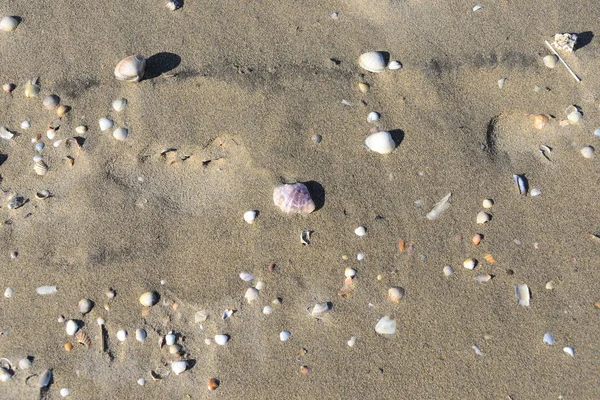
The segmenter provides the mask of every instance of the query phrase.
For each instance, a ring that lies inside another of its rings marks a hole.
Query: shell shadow
[[[387,131],[389,132],[391,136],[393,141],[395,142],[397,148],[400,145],[404,139],[404,133],[402,130],[398,129],[393,129],[395,130],[391,130]]]
[[[587,32],[578,33],[577,36],[577,40],[574,46],[575,51],[586,46],[587,45],[591,42],[594,36],[593,32],[589,31],[585,31]]]
[[[315,211],[319,210],[324,206],[325,200],[325,191],[322,185],[315,181],[304,182],[304,184],[307,188],[315,204]]]
[[[4,154],[0,154],[0,166],[5,163],[8,158],[8,155]]]
[[[151,56],[146,60],[146,70],[144,75],[143,80],[152,79],[172,70],[179,66],[181,62],[181,57],[173,53],[166,52],[162,52]]]

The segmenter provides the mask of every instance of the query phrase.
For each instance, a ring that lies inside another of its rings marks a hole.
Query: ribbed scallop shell
[[[280,208],[284,212],[289,214],[293,213],[308,214],[315,210],[315,204],[306,186],[301,183],[296,183],[294,184],[285,184],[276,188],[275,189],[273,195],[274,204]]]
[[[88,347],[92,344],[91,339],[84,331],[80,330],[81,331],[78,331],[75,337],[78,343]]]
[[[115,68],[114,75],[119,80],[134,82],[138,82],[143,76],[145,70],[146,64],[146,58],[141,55],[133,55],[127,57],[119,62]]]

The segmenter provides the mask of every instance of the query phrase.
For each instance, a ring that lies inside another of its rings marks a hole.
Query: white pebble
[[[4,295],[6,298],[10,298],[13,297],[14,293],[14,290],[11,288],[7,288],[4,293]]]

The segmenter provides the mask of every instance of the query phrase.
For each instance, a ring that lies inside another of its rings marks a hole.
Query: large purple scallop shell
[[[293,184],[285,184],[274,189],[273,196],[274,204],[279,207],[284,212],[289,214],[293,213],[308,214],[315,210],[315,204],[306,186],[301,183],[297,183]]]

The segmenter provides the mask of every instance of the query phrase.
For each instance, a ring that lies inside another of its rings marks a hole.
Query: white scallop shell
[[[142,294],[139,298],[139,302],[144,306],[149,307],[153,306],[159,301],[159,297],[158,293],[153,291],[149,291]]]
[[[138,328],[135,333],[136,339],[137,340],[141,342],[145,341],[147,337],[147,332],[142,328]]]
[[[19,24],[19,20],[13,16],[4,16],[0,21],[0,31],[9,32],[14,31]]]
[[[247,289],[244,296],[248,303],[250,303],[256,299],[259,295],[259,290],[258,290],[255,288],[251,287]]]
[[[229,341],[230,337],[229,335],[225,334],[219,334],[215,335],[214,339],[217,344],[222,346],[226,344]]]
[[[99,127],[101,131],[105,131],[112,128],[114,126],[114,122],[110,119],[105,117],[99,119]]]
[[[279,336],[281,341],[286,341],[290,339],[291,335],[292,334],[288,331],[282,331]]]
[[[380,334],[391,335],[391,334],[395,334],[396,330],[396,321],[389,318],[389,316],[383,316],[377,323],[375,327],[375,331]]]
[[[392,138],[390,133],[386,131],[383,131],[372,134],[365,139],[365,144],[370,150],[380,154],[389,154],[396,148],[396,144]]]
[[[127,331],[123,330],[119,330],[116,334],[117,339],[121,342],[122,342],[126,341],[127,337]]]
[[[78,309],[80,313],[85,314],[92,310],[94,304],[91,300],[87,299],[81,299],[78,303]]]
[[[119,80],[134,82],[138,82],[143,76],[145,70],[146,64],[146,60],[144,56],[140,55],[133,55],[127,57],[119,62],[116,66],[114,72],[115,77]]]
[[[119,141],[125,141],[128,136],[128,129],[126,128],[120,127],[116,129],[115,129],[112,134],[115,139]]]
[[[242,280],[247,282],[251,281],[255,279],[253,275],[249,273],[245,272],[241,272],[239,275]]]
[[[78,325],[77,321],[73,320],[68,320],[66,324],[66,329],[65,327],[66,332],[69,336],[73,336],[79,329],[79,325]]]
[[[249,224],[252,224],[256,218],[257,214],[257,212],[253,210],[248,210],[250,211],[246,211],[243,215],[243,219]]]
[[[385,71],[386,63],[384,55],[382,53],[373,51],[375,52],[368,52],[361,55],[358,60],[359,65],[364,69],[370,72],[378,73]]]
[[[181,374],[182,373],[187,370],[188,366],[188,365],[187,361],[183,360],[179,360],[177,361],[173,361],[171,364],[171,370],[177,375]]]
[[[126,107],[128,103],[127,99],[123,98],[118,98],[120,99],[117,99],[112,102],[112,106],[115,111],[119,112],[123,111]]]

